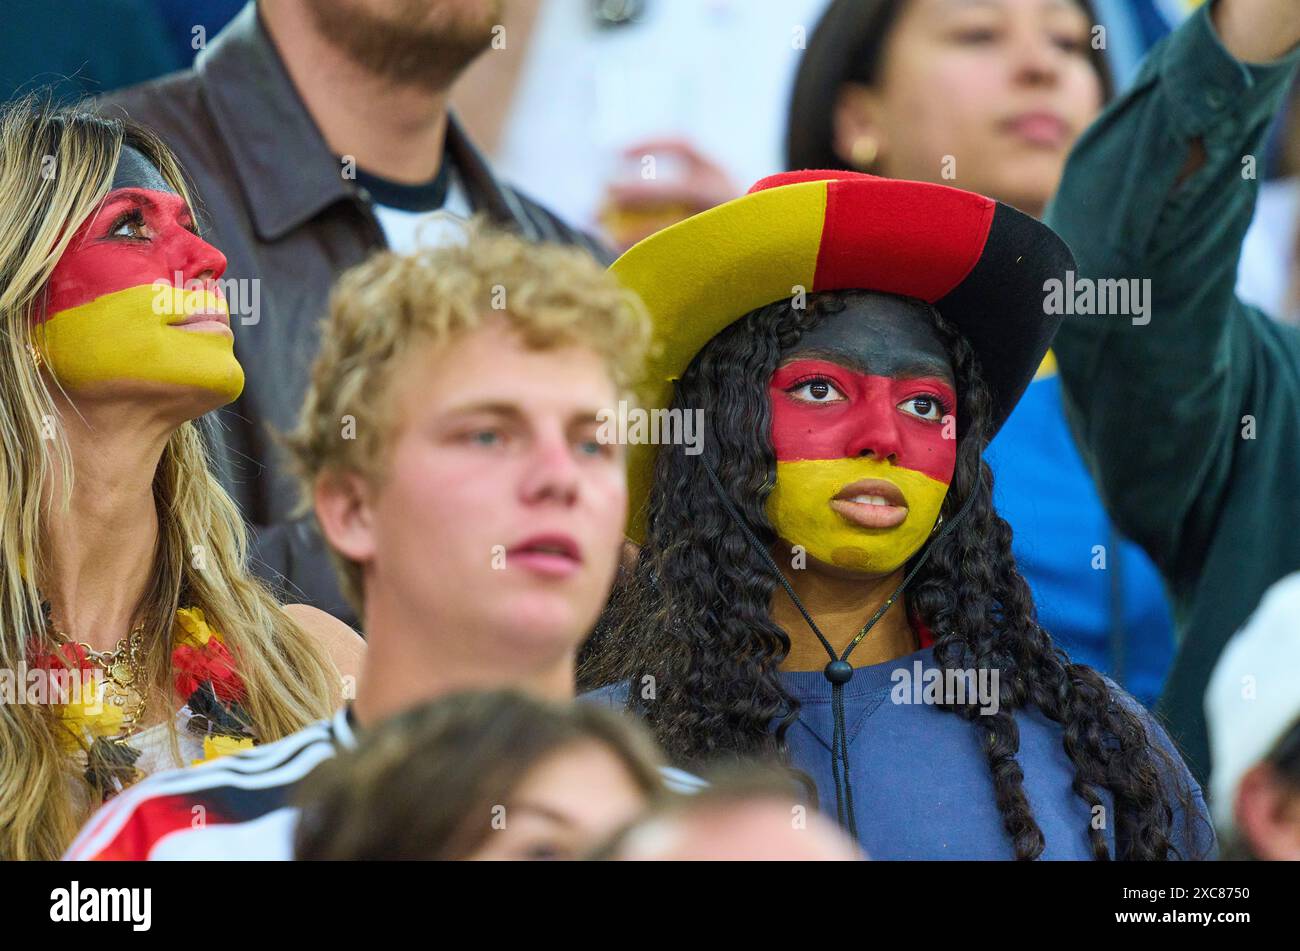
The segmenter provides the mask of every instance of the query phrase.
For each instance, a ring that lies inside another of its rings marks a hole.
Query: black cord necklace
[[[848,658],[874,626],[896,602],[924,564],[938,542],[948,535],[969,510],[976,496],[974,492],[969,495],[956,514],[943,525],[937,535],[932,538],[914,565],[891,595],[877,610],[839,656],[799,599],[792,586],[767,549],[762,545],[733,504],[712,466],[701,454],[700,460],[721,502],[750,545],[771,570],[831,659],[822,672],[832,687],[833,734],[832,745],[832,769],[836,793],[837,817],[841,825],[857,840],[857,828],[848,769],[848,744],[844,710],[843,686],[852,678],[854,670]]]

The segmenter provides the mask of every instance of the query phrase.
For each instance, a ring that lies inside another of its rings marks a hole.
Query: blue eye
[[[469,435],[469,439],[477,445],[488,446],[495,445],[500,442],[500,434],[491,430],[480,430],[474,432]]]

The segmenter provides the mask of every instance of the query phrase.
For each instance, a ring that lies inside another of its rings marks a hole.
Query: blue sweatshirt
[[[1113,528],[1065,420],[1059,377],[1053,373],[1033,381],[984,455],[994,474],[994,501],[999,514],[1013,527],[1013,550],[1019,570],[1031,587],[1041,624],[1076,663],[1086,664],[1109,676],[1145,705],[1154,706],[1174,652],[1173,622],[1160,576],[1147,555]]]
[[[846,725],[849,737],[849,770],[860,844],[872,859],[922,859],[1013,860],[1012,842],[1004,828],[982,744],[985,734],[981,726],[925,702],[925,670],[938,671],[930,648],[889,662],[857,669],[844,688]],[[1092,859],[1088,830],[1093,813],[1071,789],[1075,771],[1062,745],[1062,728],[1033,709],[1015,713],[1020,733],[1019,761],[1024,774],[1024,791],[1045,840],[1044,859]],[[802,703],[799,720],[786,732],[790,764],[807,773],[816,784],[822,812],[833,819],[837,811],[831,752],[833,729],[831,686],[820,671],[781,673],[785,689]],[[1193,805],[1190,824],[1181,811],[1175,816],[1175,843],[1184,856],[1205,856],[1213,848],[1213,833],[1201,790],[1178,758],[1175,784],[1186,790]],[[1168,737],[1140,704],[1113,686],[1121,700],[1144,719],[1151,739],[1172,752]],[[606,688],[586,696],[621,706],[627,690]],[[1107,837],[1114,856],[1113,802],[1103,791]]]

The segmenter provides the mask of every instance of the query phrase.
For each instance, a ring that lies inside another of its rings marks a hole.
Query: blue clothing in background
[[[1173,623],[1162,580],[1151,561],[1140,548],[1118,535],[1109,520],[1063,415],[1059,378],[1055,373],[1034,381],[984,455],[994,473],[994,505],[1014,531],[1012,547],[1020,570],[1034,593],[1040,623],[1073,660],[1103,671],[1146,706],[1153,705],[1160,693],[1174,650]],[[1104,546],[1104,569],[1092,567],[1101,563],[1095,546]]]
[[[26,92],[49,91],[56,101],[68,102],[144,81],[177,68],[181,65],[163,39],[163,27],[151,0],[7,0],[4,10],[4,29],[0,31],[0,102]]]
[[[188,68],[201,47],[196,45],[201,39],[204,44],[216,36],[245,4],[248,0],[150,0],[161,18],[164,32],[164,40],[179,63],[179,68]],[[202,27],[202,32],[196,32],[196,27]]]

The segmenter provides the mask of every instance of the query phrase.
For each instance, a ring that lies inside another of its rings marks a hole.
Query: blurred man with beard
[[[604,260],[604,250],[496,178],[447,110],[448,88],[473,59],[505,41],[501,0],[260,0],[251,3],[199,53],[192,69],[112,94],[101,105],[154,128],[176,152],[194,182],[213,242],[226,249],[229,265],[225,278],[238,357],[248,374],[244,395],[208,427],[222,480],[256,530],[255,562],[260,573],[287,593],[354,623],[356,618],[341,595],[315,522],[293,518],[296,488],[271,435],[291,428],[302,403],[329,289],[338,274],[380,248],[406,249],[438,241],[445,231],[425,226],[428,213],[440,210],[464,217],[475,211],[530,238],[582,245]]]

